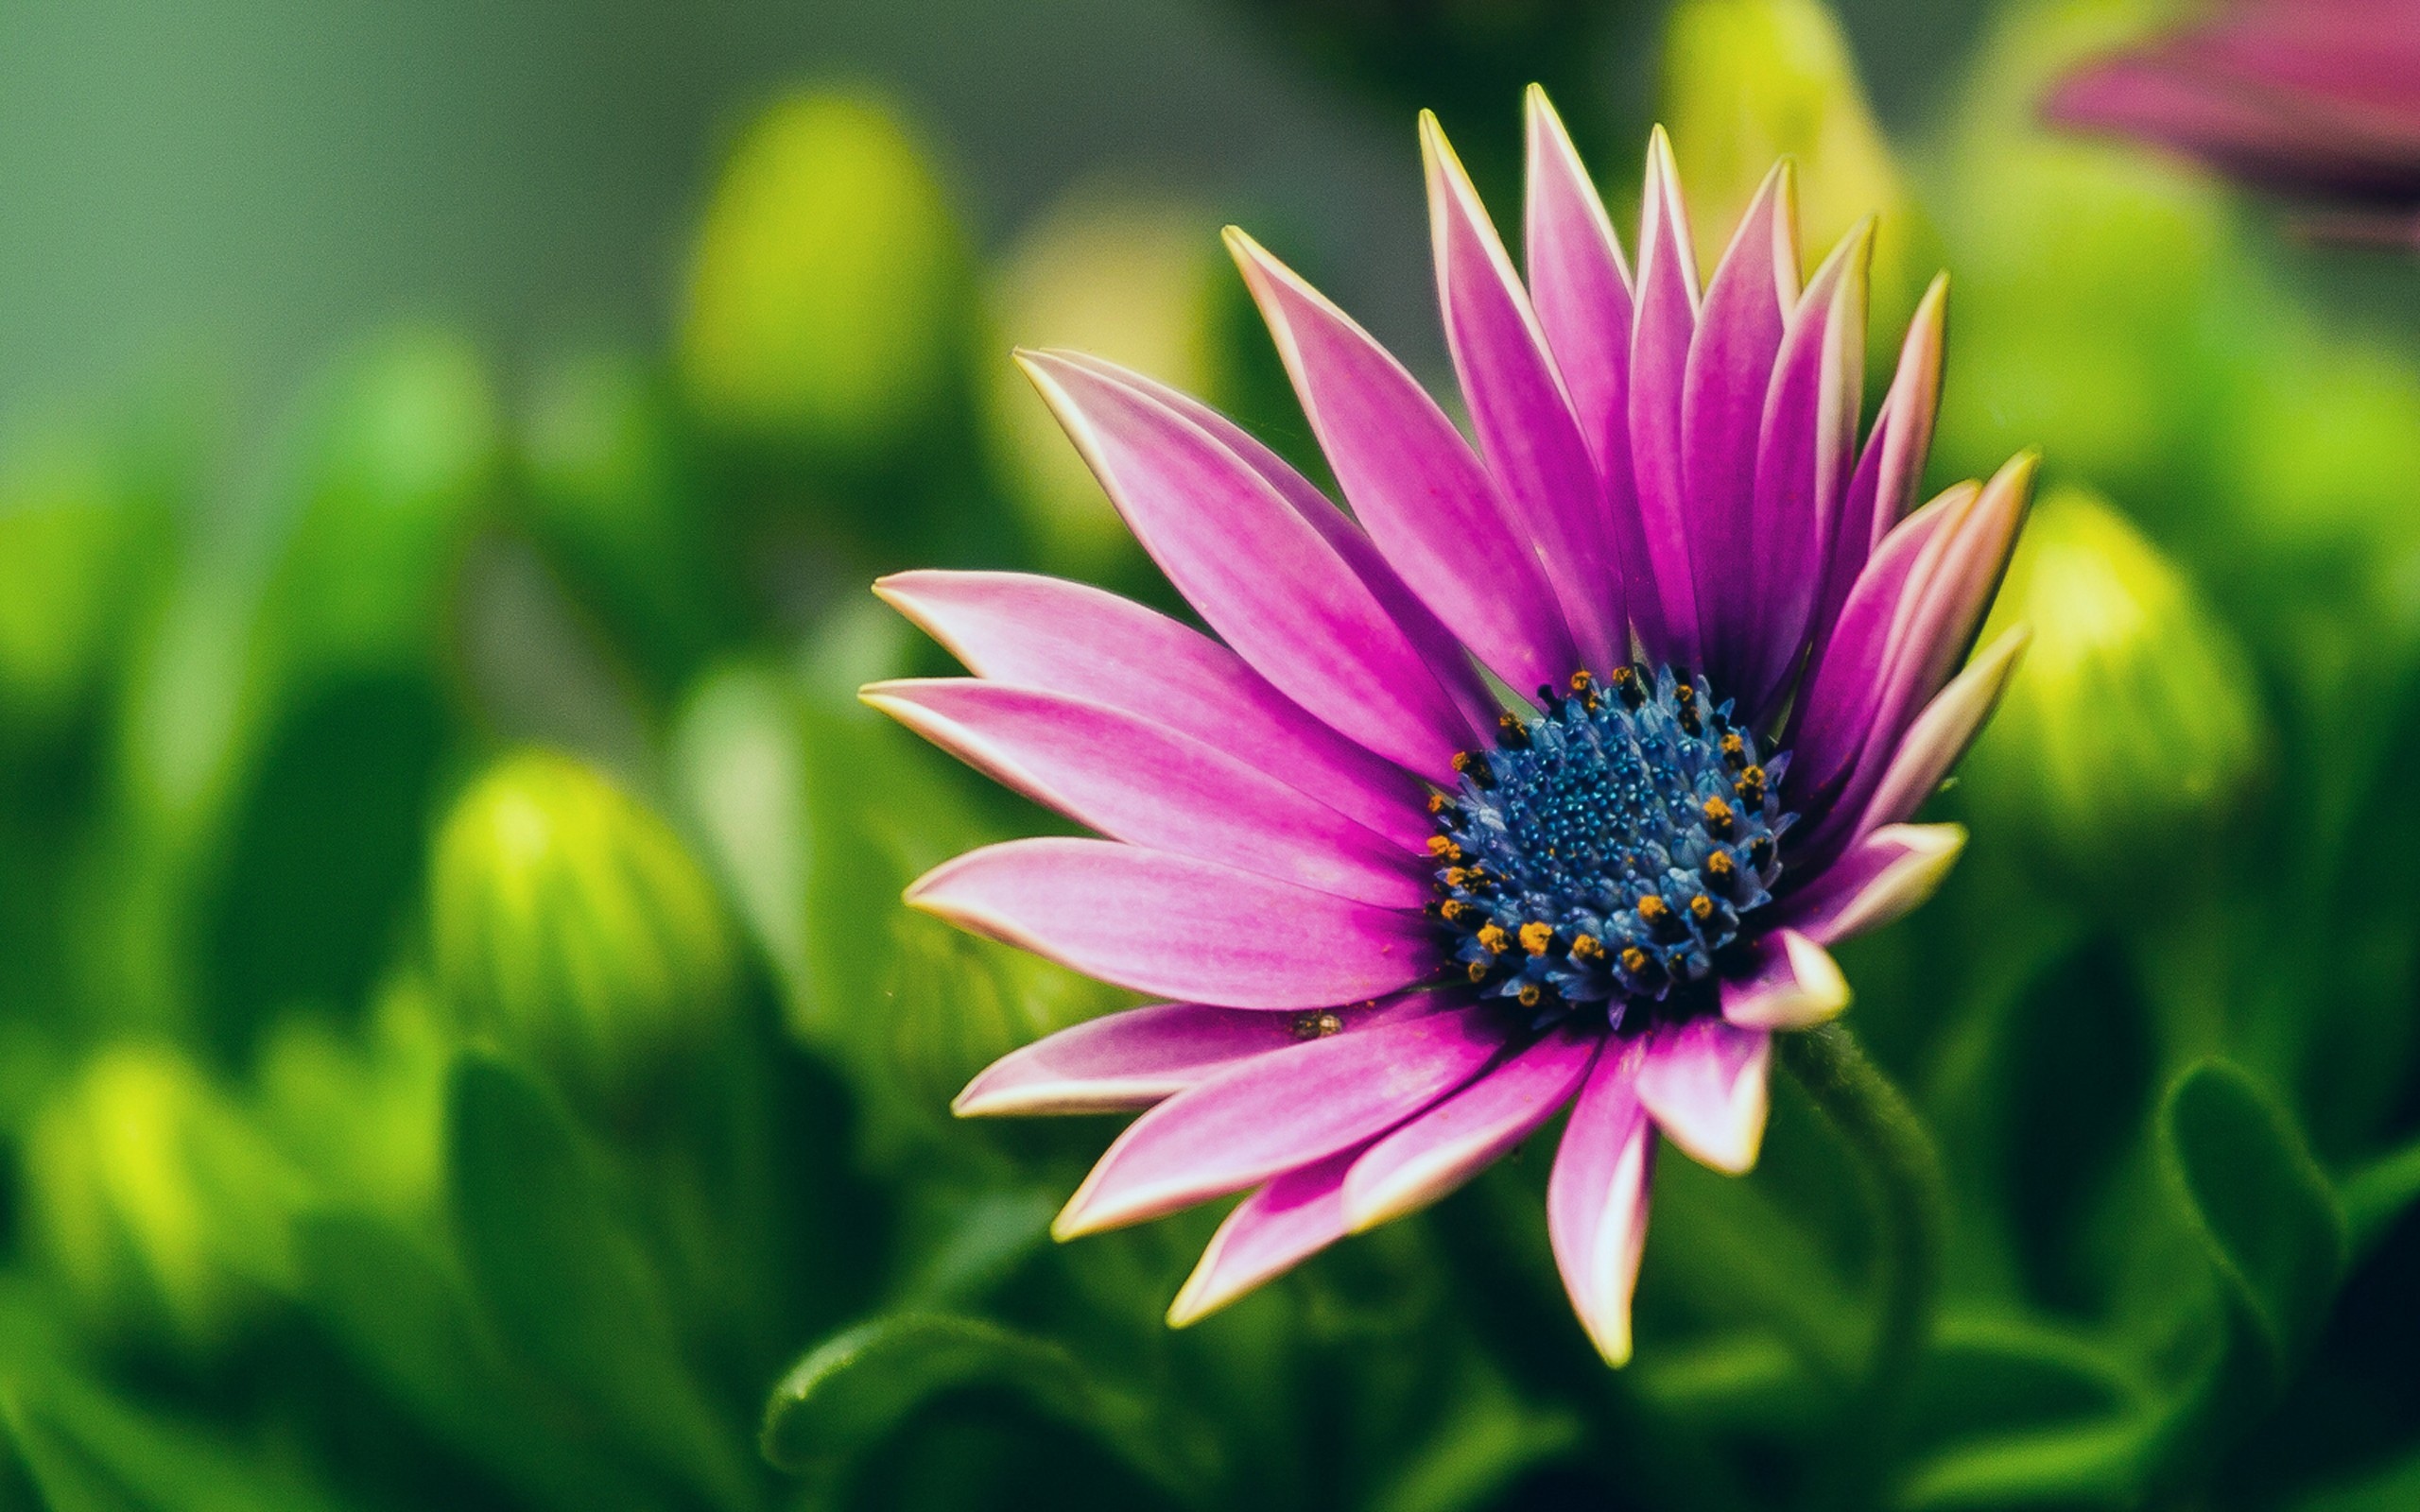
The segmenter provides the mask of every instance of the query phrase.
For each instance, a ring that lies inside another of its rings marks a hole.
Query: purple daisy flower
[[[1334,1241],[1439,1199],[1570,1106],[1548,1192],[1552,1245],[1579,1316],[1608,1361],[1624,1360],[1656,1130],[1720,1170],[1751,1166],[1765,1125],[1772,1036],[1838,1015],[1850,994],[1825,946],[1896,918],[1930,893],[1963,843],[1958,827],[1907,822],[1963,750],[2014,664],[2014,636],[1960,671],[2029,499],[2031,458],[1911,511],[1937,404],[1945,285],[1927,295],[1873,430],[1858,447],[1869,235],[1852,233],[1802,286],[1789,167],[1774,169],[1703,289],[1667,142],[1651,141],[1635,271],[1556,115],[1530,92],[1525,284],[1431,117],[1422,120],[1442,309],[1477,448],[1400,365],[1337,308],[1240,232],[1228,234],[1352,514],[1216,412],[1150,380],[1071,352],[1020,356],[1146,549],[1219,639],[1084,585],[1008,573],[907,572],[876,589],[977,675],[876,684],[864,697],[965,761],[1105,836],[1014,840],[958,857],[910,886],[911,905],[1167,1002],[1084,1022],[1002,1058],[957,1099],[963,1115],[1140,1109],[1058,1218],[1065,1239],[1245,1191],[1170,1309],[1172,1324],[1195,1320]]]
[[[2236,179],[2301,198],[2341,203],[2355,213],[2314,226],[2325,233],[2420,243],[2420,0],[2242,0],[2206,19],[2176,28],[2145,45],[2089,64],[2064,78],[2047,105],[2049,115],[2064,124],[2147,140],[2187,155]]]

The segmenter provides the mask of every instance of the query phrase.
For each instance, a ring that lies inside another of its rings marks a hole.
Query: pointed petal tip
[[[1625,1367],[1632,1360],[1633,1345],[1627,1317],[1616,1325],[1599,1326],[1594,1324],[1586,1325],[1591,1341],[1608,1367],[1617,1369]]]

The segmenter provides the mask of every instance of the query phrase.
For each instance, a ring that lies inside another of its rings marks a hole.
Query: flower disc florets
[[[1778,795],[1787,755],[1761,761],[1753,733],[1732,722],[1730,703],[1716,703],[1705,680],[1624,666],[1602,684],[1581,672],[1567,694],[1541,688],[1538,716],[1504,715],[1498,747],[1459,758],[1460,791],[1435,795],[1438,902],[1453,957],[1479,991],[1540,1009],[1604,1002],[1617,1023],[1634,1002],[1667,1002],[1706,977],[1739,933],[1741,917],[1769,902],[1781,869],[1779,837],[1790,824]]]

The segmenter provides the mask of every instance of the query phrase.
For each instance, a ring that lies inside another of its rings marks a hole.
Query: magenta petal
[[[1629,439],[1637,507],[1661,605],[1668,644],[1662,659],[1691,667],[1702,662],[1700,618],[1695,599],[1690,511],[1683,452],[1683,412],[1686,368],[1698,318],[1699,296],[1694,248],[1668,142],[1659,127],[1652,135],[1647,164],[1636,297],[1637,311],[1629,367]]]
[[[1424,856],[1392,844],[1314,799],[1189,735],[1090,700],[972,679],[902,679],[870,686],[859,696],[980,771],[1110,837],[1170,853],[1224,863],[1324,892],[1387,907],[1420,908],[1433,894]]]
[[[976,1077],[953,1101],[952,1112],[966,1117],[1087,1113],[1144,1108],[1253,1057],[1290,1048],[1304,1040],[1295,1016],[1260,1010],[1165,1004],[1115,1012],[1071,1026],[1002,1057]],[[1353,1005],[1323,1010],[1336,1016],[1340,1033],[1352,1033],[1431,1008],[1434,1000],[1424,994],[1371,1007]]]
[[[1443,1197],[1520,1143],[1565,1105],[1597,1056],[1602,1033],[1562,1027],[1460,1091],[1383,1137],[1353,1164],[1344,1183],[1345,1220],[1356,1232],[1373,1228]]]
[[[1927,536],[1901,587],[1879,648],[1868,644],[1862,664],[1870,669],[1864,694],[1844,724],[1841,717],[1848,704],[1822,704],[1833,662],[1845,645],[1836,642],[1815,684],[1806,733],[1824,732],[1824,741],[1801,740],[1792,760],[1806,761],[1810,745],[1820,753],[1812,773],[1812,820],[1800,843],[1804,853],[1820,854],[1846,835],[1879,784],[1908,726],[1965,658],[1975,632],[2000,581],[2030,502],[2037,456],[2026,453],[2003,467],[1966,507]],[[1920,515],[1902,524],[1903,532],[1918,524]],[[1890,539],[1876,564],[1890,555]]]
[[[1779,928],[1762,937],[1755,946],[1757,964],[1747,976],[1724,982],[1720,992],[1723,1021],[1741,1029],[1779,1032],[1808,1029],[1839,1016],[1852,1000],[1849,986],[1840,968],[1822,944],[1794,929]]]
[[[1398,574],[1484,663],[1517,690],[1560,682],[1579,665],[1578,654],[1530,541],[1458,430],[1406,369],[1361,328],[1242,232],[1230,229],[1229,243],[1280,351],[1305,411],[1357,517]]]
[[[1824,570],[1824,588],[1814,612],[1814,653],[1820,659],[1833,623],[1858,574],[1879,543],[1913,506],[1927,457],[1939,404],[1948,284],[1946,274],[1936,276],[1917,309],[1903,342],[1898,367],[1852,477]]]
[[[1704,1165],[1731,1174],[1743,1174],[1755,1163],[1767,1119],[1772,1035],[1760,1029],[1739,1027],[1720,1018],[1703,1016],[1652,1031],[1638,1076],[1636,1096],[1674,1145]]]
[[[1335,1242],[1347,1232],[1341,1192],[1344,1176],[1359,1151],[1358,1146],[1285,1173],[1242,1200],[1221,1224],[1169,1308],[1168,1326],[1183,1328],[1201,1319]]]
[[[1207,433],[1137,388],[1050,353],[1024,353],[1020,358],[1140,541],[1177,588],[1237,653],[1296,702],[1377,753],[1431,779],[1451,780],[1451,756],[1470,744],[1470,728],[1384,607],[1319,534],[1268,482]]]
[[[1624,575],[1624,600],[1640,640],[1653,660],[1670,660],[1630,459],[1629,369],[1634,309],[1630,276],[1612,222],[1564,128],[1542,90],[1532,85],[1527,94],[1527,193],[1525,210],[1525,252],[1530,297],[1540,325],[1599,471],[1608,538]]]
[[[1160,613],[1091,586],[1024,574],[925,570],[893,575],[876,583],[875,593],[981,677],[1090,700],[1150,719],[1209,744],[1301,789],[1408,849],[1420,847],[1434,826],[1421,808],[1426,790],[1413,778],[1301,709],[1222,644]]]
[[[1420,651],[1426,665],[1478,731],[1492,730],[1501,707],[1458,639],[1402,581],[1363,531],[1317,488],[1270,449],[1201,402],[1151,379],[1082,353],[1057,354],[1144,392],[1204,430],[1267,481],[1310,524],[1361,579]]]
[[[1709,284],[1686,362],[1682,408],[1683,479],[1687,498],[1703,670],[1716,686],[1744,691],[1743,672],[1755,662],[1754,639],[1763,625],[1753,573],[1760,558],[1793,555],[1806,522],[1789,521],[1793,535],[1778,540],[1758,530],[1757,444],[1788,315],[1798,294],[1794,180],[1786,162],[1770,173],[1742,218]]]
[[[1642,1051],[1636,1040],[1610,1045],[1598,1058],[1576,1101],[1550,1173],[1547,1203],[1550,1243],[1576,1314],[1599,1353],[1611,1366],[1625,1364],[1631,1353],[1630,1305],[1646,1230],[1653,1148],[1651,1123],[1635,1091]]]
[[[1629,660],[1630,647],[1619,565],[1610,541],[1597,469],[1529,301],[1474,187],[1431,114],[1421,115],[1436,275],[1445,333],[1481,451],[1504,501],[1536,548],[1584,665],[1603,670]]]
[[[1882,927],[1927,901],[1938,888],[1965,845],[1966,831],[1957,824],[1893,824],[1882,826],[1849,848],[1814,883],[1784,902],[1785,915],[1795,928],[1813,939],[1829,943]]]
[[[2001,696],[2031,635],[2022,625],[2005,633],[1982,651],[1927,707],[1909,729],[1855,828],[1861,833],[1907,819],[1931,796],[1963,754]]]
[[[1424,1015],[1356,1033],[1313,1040],[1231,1069],[1160,1104],[1137,1119],[1103,1155],[1053,1226],[1062,1239],[1146,1220],[1253,1185],[1379,1135],[1476,1076],[1502,1048],[1502,1032],[1490,1014],[1462,1010]]]
[[[1143,992],[1221,1006],[1303,1009],[1375,998],[1422,979],[1437,968],[1437,950],[1421,913],[1372,906],[1211,863],[1109,841],[1050,837],[1012,841],[983,848],[942,864],[908,888],[907,902],[980,935],[1032,951],[1087,974]]]
[[[1871,221],[1846,236],[1820,268],[1791,316],[1775,365],[1759,426],[1753,523],[1740,560],[1749,592],[1739,609],[1749,626],[1736,684],[1752,723],[1764,718],[1798,667],[1832,543],[1841,531],[1844,496],[1850,485],[1862,386],[1871,238]]]

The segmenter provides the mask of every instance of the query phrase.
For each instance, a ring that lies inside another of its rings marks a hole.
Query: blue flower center
[[[1602,683],[1581,672],[1567,696],[1542,688],[1539,715],[1504,714],[1497,748],[1459,756],[1460,788],[1431,796],[1439,832],[1428,844],[1439,862],[1435,905],[1453,959],[1478,991],[1547,1012],[1603,1002],[1617,1022],[1634,1005],[1668,1003],[1681,1008],[1740,935],[1742,919],[1769,901],[1781,868],[1779,838],[1791,822],[1778,799],[1787,754],[1760,760],[1754,733],[1736,725],[1703,680],[1624,666]]]

